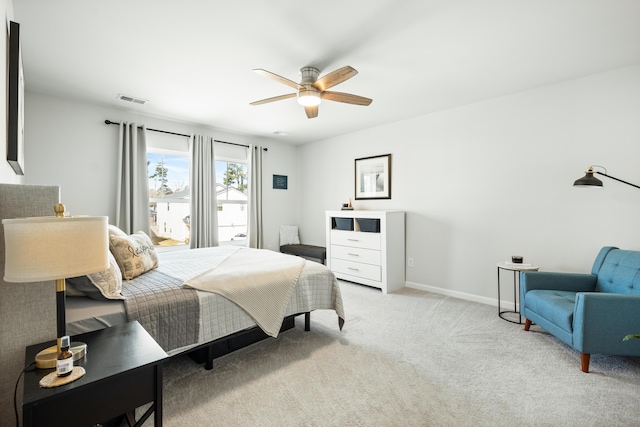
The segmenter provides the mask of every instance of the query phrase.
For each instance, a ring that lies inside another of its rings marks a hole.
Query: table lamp
[[[108,252],[108,217],[92,217],[86,216],[64,217],[64,204],[54,205],[55,217],[39,217],[8,219],[2,220],[5,236],[5,264],[4,281],[16,283],[31,283],[55,280],[56,289],[57,344],[42,351],[36,356],[36,367],[42,369],[55,368],[57,354],[60,349],[61,338],[66,335],[66,322],[65,303],[66,295],[65,278],[80,276],[107,269],[109,265]],[[83,343],[71,343],[75,361],[82,358],[87,350]]]

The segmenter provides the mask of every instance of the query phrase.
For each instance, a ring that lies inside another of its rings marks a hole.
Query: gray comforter
[[[199,299],[195,290],[184,288],[182,280],[168,275],[157,270],[152,270],[147,273],[125,282],[122,292],[126,299],[124,299],[128,320],[132,321],[137,320],[149,333],[160,346],[166,351],[198,343],[200,319]]]

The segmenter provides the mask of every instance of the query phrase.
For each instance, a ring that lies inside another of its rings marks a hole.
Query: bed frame
[[[220,338],[211,342],[202,344],[195,348],[188,351],[188,355],[197,363],[201,364],[205,363],[205,369],[209,370],[213,369],[213,360],[220,357],[270,337],[257,326],[245,330]],[[288,316],[284,318],[280,333],[295,327],[295,318],[300,315],[304,314],[305,320],[304,331],[310,331],[310,313],[306,312]]]

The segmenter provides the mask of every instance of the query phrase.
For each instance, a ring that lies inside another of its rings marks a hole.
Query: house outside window
[[[161,250],[185,249],[189,247],[190,235],[190,221],[191,205],[189,183],[189,160],[188,151],[172,150],[157,148],[149,140],[147,154],[147,159],[149,182],[149,210],[151,226],[151,238],[154,245]],[[248,201],[248,167],[246,159],[216,157],[216,164],[218,231],[220,245],[246,245],[247,239],[248,209],[246,209]]]

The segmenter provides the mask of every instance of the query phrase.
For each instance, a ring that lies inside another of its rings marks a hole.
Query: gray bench
[[[320,260],[322,264],[325,264],[326,256],[326,247],[302,244],[293,244],[291,245],[284,245],[280,246],[280,252],[299,256],[312,258]]]

